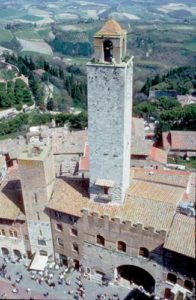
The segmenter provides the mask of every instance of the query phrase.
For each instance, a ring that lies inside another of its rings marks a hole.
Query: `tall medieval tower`
[[[53,189],[55,178],[54,164],[52,152],[51,145],[35,146],[30,145],[27,151],[22,153],[19,158],[18,162],[21,180],[23,199],[24,206],[28,229],[30,245],[32,254],[38,254],[42,255],[53,256],[53,249],[52,236],[50,222],[50,217],[46,207],[50,199]]]
[[[125,30],[123,30],[117,22],[113,20],[109,20],[95,36],[95,58],[87,64],[88,92],[88,126],[90,153],[90,196],[92,200],[105,203],[121,204],[123,203],[126,191],[129,185],[130,161],[131,122],[132,100],[132,87],[133,59],[126,56],[127,35]]]

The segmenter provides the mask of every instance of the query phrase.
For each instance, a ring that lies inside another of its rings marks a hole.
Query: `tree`
[[[54,110],[54,103],[53,99],[49,99],[47,103],[47,108],[46,106],[47,110],[52,111]]]

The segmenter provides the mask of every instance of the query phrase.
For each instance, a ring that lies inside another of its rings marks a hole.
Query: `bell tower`
[[[108,62],[121,63],[123,59],[124,59],[126,55],[127,41],[127,35],[126,30],[123,30],[117,22],[113,20],[109,20],[98,33],[94,36],[95,42],[95,60],[99,62]]]
[[[90,196],[93,201],[116,204],[123,204],[126,191],[129,185],[130,161],[131,120],[132,102],[132,84],[133,62],[133,57],[130,58],[126,56],[127,34],[115,20],[109,20],[98,33],[94,36],[95,57],[87,65],[88,97],[88,127],[90,154]]]

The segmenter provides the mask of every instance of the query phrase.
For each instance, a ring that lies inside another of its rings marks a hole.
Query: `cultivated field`
[[[9,42],[11,41],[13,37],[12,33],[8,30],[4,29],[0,29],[0,43],[3,42]]]
[[[36,52],[41,54],[52,55],[53,53],[52,49],[51,48],[46,42],[37,40],[32,41],[19,38],[17,38],[22,48],[22,50],[21,52],[25,51],[26,52],[30,51],[31,52]]]

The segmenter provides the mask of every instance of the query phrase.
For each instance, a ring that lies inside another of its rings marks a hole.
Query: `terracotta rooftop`
[[[164,247],[165,248],[172,251],[185,255],[189,257],[195,258],[195,218],[191,218],[187,216],[180,214],[177,213],[174,218],[172,225],[167,237]]]
[[[101,29],[100,31],[96,33],[96,36],[100,36],[109,35],[109,36],[114,35],[114,36],[116,35],[120,35],[126,32],[124,29],[122,29],[118,22],[113,19],[111,19],[107,21]]]
[[[163,146],[165,149],[178,150],[192,151],[196,151],[196,132],[194,131],[171,131],[169,132],[164,132],[162,136],[163,142]]]
[[[25,218],[23,211],[23,207],[21,195],[21,187],[19,178],[19,174],[18,170],[17,165],[14,166],[10,168],[9,168],[6,176],[1,185],[0,190],[0,218],[5,219],[14,220],[19,219],[24,220]]]
[[[88,185],[84,185],[79,179],[74,181],[61,179],[59,178],[56,182],[55,191],[49,204],[49,208],[76,216],[82,216],[82,209],[89,209],[90,212],[97,212],[101,215],[108,214],[111,218],[118,217],[122,220],[129,220],[133,223],[141,223],[146,227],[150,226],[160,230],[161,229],[169,230],[174,213],[178,204],[182,198],[185,189],[149,182],[146,182],[137,180],[133,180],[126,197],[124,205],[120,206],[109,204],[107,205],[91,201],[88,197],[87,188],[88,190]]]
[[[137,136],[137,137],[139,136],[143,137],[144,140],[145,138],[144,121],[144,120],[145,119],[141,118],[132,117],[132,134],[133,136]]]
[[[161,162],[159,163],[166,164],[167,162],[167,153],[166,151],[153,146],[152,145],[150,153],[149,158],[150,159],[154,161]]]
[[[182,187],[186,188],[191,178],[191,173],[186,171],[169,170],[155,169],[152,170],[148,169],[134,168],[132,170],[134,178],[146,181],[150,181],[155,183],[166,184],[166,185]]]
[[[152,141],[148,140],[146,140],[141,136],[133,136],[131,142],[131,155],[136,155],[149,156],[150,154],[151,149],[152,145]]]

